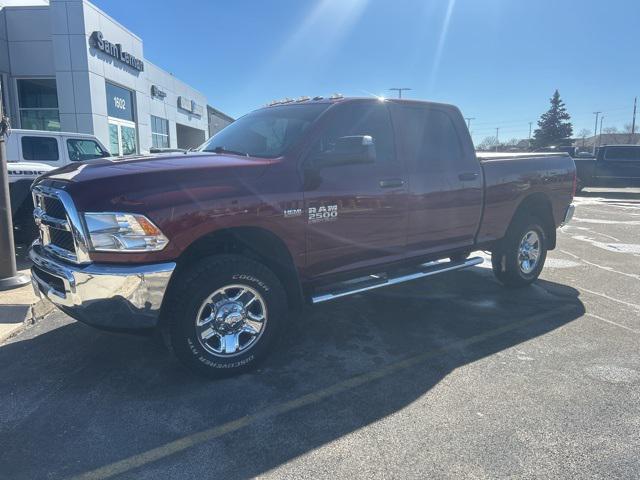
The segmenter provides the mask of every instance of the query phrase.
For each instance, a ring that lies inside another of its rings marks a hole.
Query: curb
[[[12,324],[0,324],[0,328],[3,325],[13,325],[5,329],[0,329],[0,345],[4,344],[5,342],[19,334],[27,328],[35,324],[49,314],[55,307],[49,302],[41,299],[29,306],[23,320],[20,322]]]

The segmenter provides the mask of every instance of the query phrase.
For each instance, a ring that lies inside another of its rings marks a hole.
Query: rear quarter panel
[[[484,171],[485,185],[485,209],[477,240],[478,243],[490,242],[503,237],[518,207],[529,195],[544,194],[550,200],[555,226],[559,226],[572,199],[575,164],[569,155],[531,155],[524,156],[510,156],[480,159]]]
[[[592,184],[596,162],[596,158],[577,158],[573,161],[575,161],[576,169],[578,178],[581,180],[583,186],[588,186]]]

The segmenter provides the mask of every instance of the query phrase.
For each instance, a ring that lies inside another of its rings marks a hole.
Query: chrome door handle
[[[379,186],[382,188],[394,188],[401,187],[405,185],[405,181],[401,179],[385,179],[379,181]]]
[[[476,172],[466,172],[458,175],[459,180],[464,181],[471,181],[476,179],[480,175]]]

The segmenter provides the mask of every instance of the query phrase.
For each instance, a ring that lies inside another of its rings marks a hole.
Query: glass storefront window
[[[165,119],[151,115],[152,146],[155,148],[169,148],[170,145],[169,138],[168,121]]]
[[[119,132],[118,125],[114,124],[109,124],[109,145],[110,153],[114,156],[120,156],[119,137]]]
[[[21,128],[25,129],[48,130],[60,131],[60,123],[56,83],[56,79],[17,79],[18,95],[18,103]]]
[[[121,130],[123,155],[129,155],[136,154],[137,152],[136,132],[135,128],[129,127],[122,125]]]

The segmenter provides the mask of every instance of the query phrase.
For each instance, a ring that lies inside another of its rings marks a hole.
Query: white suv
[[[20,233],[24,233],[25,240],[29,240],[34,228],[32,214],[33,206],[30,193],[30,186],[34,179],[44,173],[77,161],[83,161],[107,157],[111,155],[102,143],[94,135],[60,132],[14,129],[6,139],[6,154],[10,188],[11,208],[14,225]]]

